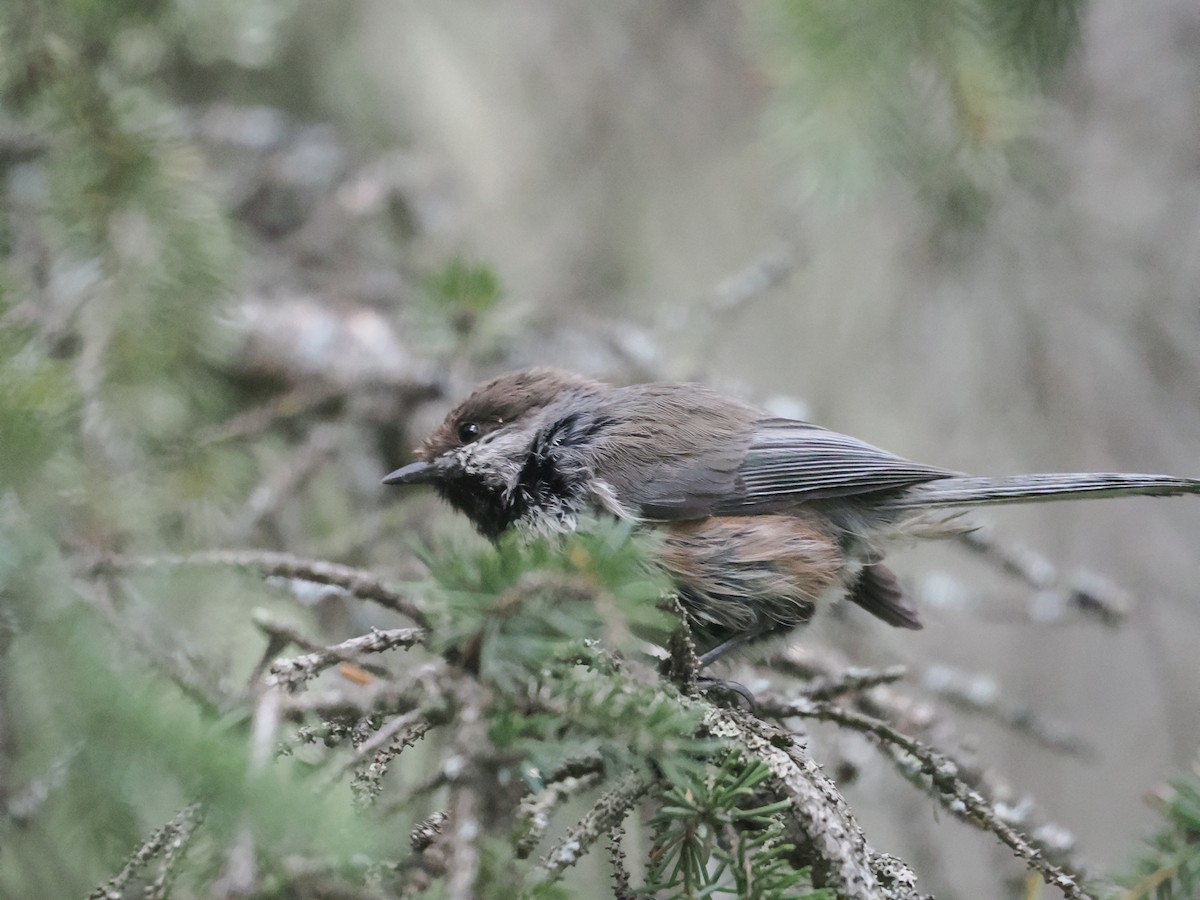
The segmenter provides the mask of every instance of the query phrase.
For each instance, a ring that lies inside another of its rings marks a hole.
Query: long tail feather
[[[1061,473],[993,477],[979,476],[956,476],[920,484],[909,488],[886,504],[894,509],[915,509],[1034,502],[1131,496],[1174,496],[1186,494],[1200,494],[1200,479],[1182,478],[1158,475],[1091,473]]]

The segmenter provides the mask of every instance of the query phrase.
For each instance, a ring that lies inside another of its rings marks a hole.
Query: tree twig
[[[623,777],[616,786],[605,792],[579,821],[575,823],[542,859],[541,866],[548,881],[556,881],[585,854],[592,844],[618,823],[649,787],[649,781],[645,776],[631,773]]]
[[[327,561],[306,559],[287,553],[267,551],[214,550],[188,554],[143,557],[107,556],[93,562],[85,571],[89,574],[168,567],[197,566],[222,566],[251,569],[267,576],[304,580],[340,588],[356,598],[367,600],[405,616],[424,628],[430,624],[428,611],[411,597],[387,587],[384,582],[371,572]]]
[[[1004,819],[1027,830],[1058,862],[1067,862],[1075,844],[1075,837],[1058,823],[1037,820],[1037,809],[1028,798],[1010,800],[1016,792],[988,770],[959,762],[960,772],[966,781],[999,804],[1004,802]],[[883,684],[869,690],[853,694],[852,706],[865,714],[896,723],[909,732],[927,736],[930,742],[942,746],[953,740],[953,724],[939,713],[934,703],[923,700],[915,700]],[[771,671],[783,672],[808,681],[840,680],[842,672],[847,670],[845,662],[828,648],[794,645],[771,659]],[[761,714],[773,717],[773,701],[769,699],[758,707]]]
[[[771,714],[783,717],[794,716],[832,722],[874,736],[885,745],[901,751],[919,763],[921,773],[929,778],[943,807],[956,816],[992,833],[1030,867],[1041,874],[1046,883],[1059,888],[1069,900],[1089,900],[1081,886],[1082,879],[1078,874],[1050,861],[1031,839],[1002,819],[988,800],[961,777],[959,765],[949,756],[898,731],[885,721],[828,703],[804,698],[773,708]],[[903,759],[893,755],[894,762],[903,765]]]
[[[738,748],[750,758],[761,760],[770,771],[783,796],[791,802],[785,825],[794,835],[798,846],[810,849],[815,880],[833,889],[840,900],[925,900],[915,889],[915,878],[909,870],[905,878],[898,875],[894,858],[873,854],[862,830],[835,784],[807,754],[794,736],[776,729],[742,711],[711,708],[705,717],[705,728],[715,737]],[[883,861],[888,863],[886,873],[878,871]]]
[[[266,431],[280,421],[301,416],[335,398],[345,394],[347,388],[332,384],[309,385],[302,384],[271,398],[264,403],[241,412],[224,422],[205,429],[196,437],[195,445],[202,447],[232,440],[255,436]]]
[[[221,715],[235,704],[235,698],[198,666],[193,655],[188,653],[178,641],[165,641],[162,635],[147,633],[144,622],[136,616],[122,616],[113,602],[113,592],[118,586],[107,577],[89,584],[79,585],[78,596],[101,615],[115,634],[133,646],[143,657],[205,712],[214,716]]]
[[[433,722],[407,716],[396,719],[402,726],[391,731],[385,745],[377,745],[371,763],[357,774],[351,786],[351,790],[360,806],[368,806],[374,803],[381,791],[381,782],[393,760],[403,752],[425,736],[434,726]],[[366,743],[359,748],[359,753],[363,754]]]
[[[173,865],[180,857],[203,818],[203,809],[199,803],[192,803],[185,807],[168,822],[154,831],[140,847],[132,854],[119,872],[87,895],[87,900],[123,900],[125,887],[131,879],[154,859],[162,855],[162,868],[152,884],[158,892],[147,894],[151,898],[162,897]]]
[[[243,508],[232,524],[228,538],[235,543],[246,539],[269,517],[276,513],[285,502],[299,492],[299,488],[335,450],[342,429],[333,423],[323,423],[313,428],[300,445],[290,449],[285,458],[275,466],[251,493]]]
[[[77,746],[55,759],[38,775],[0,799],[0,816],[20,826],[33,818],[46,802],[66,781],[72,765],[80,752],[82,746]]]
[[[922,674],[921,685],[933,695],[960,709],[984,716],[1030,739],[1035,743],[1047,749],[1082,758],[1094,757],[1095,750],[1084,738],[1076,734],[1065,725],[1039,715],[1030,707],[1006,701],[992,678],[986,676],[961,672],[946,666],[931,666]],[[832,699],[827,697],[815,697],[811,699]]]
[[[958,543],[1009,575],[1027,584],[1038,592],[1034,599],[1035,606],[1029,610],[1030,618],[1040,622],[1052,614],[1060,616],[1071,610],[1109,627],[1120,625],[1128,616],[1132,603],[1129,594],[1098,573],[1086,569],[1067,576],[1048,559],[1027,547],[999,540],[990,528],[983,526],[955,536]]]
[[[906,666],[893,666],[881,669],[851,667],[838,674],[813,678],[805,686],[802,692],[805,697],[814,700],[831,700],[843,695],[861,693],[881,685],[894,683],[904,678],[909,671]]]
[[[568,776],[546,785],[542,790],[528,794],[520,801],[519,818],[523,832],[515,848],[517,858],[527,858],[544,836],[554,812],[572,797],[589,789],[600,781],[601,772],[595,771],[578,777]]]
[[[291,658],[277,659],[269,665],[268,674],[275,682],[294,690],[326,669],[343,662],[351,662],[363,654],[384,652],[397,647],[408,649],[422,642],[426,636],[425,630],[420,628],[379,629],[373,628],[370,632],[327,647],[321,647],[303,655]],[[274,630],[278,623],[256,616],[256,624],[268,630]]]

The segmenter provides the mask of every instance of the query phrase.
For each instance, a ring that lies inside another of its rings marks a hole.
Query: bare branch
[[[178,642],[165,640],[162,635],[147,633],[142,622],[135,616],[121,615],[114,605],[112,594],[116,586],[106,578],[89,584],[79,585],[78,596],[102,616],[115,634],[133,646],[144,658],[204,711],[211,715],[220,715],[234,704],[235,700],[206,672],[202,671],[195,657]]]
[[[288,499],[297,495],[301,486],[333,452],[342,429],[337,425],[325,423],[313,428],[299,446],[292,448],[283,461],[273,469],[251,493],[240,513],[232,524],[228,537],[235,543],[247,538],[269,517],[275,514]]]
[[[293,690],[323,671],[341,662],[354,662],[361,654],[380,653],[398,647],[409,649],[424,640],[426,633],[422,628],[373,629],[369,633],[326,647],[318,648],[309,653],[293,658],[275,660],[269,667],[269,675],[275,682]],[[278,623],[256,616],[256,624],[274,633]],[[310,646],[306,640],[301,646]],[[294,636],[304,640],[298,633]]]
[[[154,831],[126,862],[121,871],[87,895],[87,900],[123,900],[125,885],[154,859],[161,856],[162,862],[159,873],[152,883],[148,897],[153,898],[164,897],[167,883],[174,863],[178,861],[195,831],[203,819],[203,809],[197,802],[185,807],[167,823]]]
[[[519,812],[520,827],[523,832],[515,848],[516,857],[524,859],[529,856],[544,836],[554,812],[572,797],[596,785],[601,779],[601,772],[592,772],[578,777],[569,776],[547,785],[540,791],[526,795],[521,801]]]
[[[601,796],[591,808],[542,859],[542,867],[548,881],[556,881],[585,854],[592,844],[623,819],[626,813],[638,800],[650,785],[648,779],[638,774],[626,774],[618,784]]]
[[[793,735],[779,730],[741,711],[713,708],[705,715],[705,727],[711,734],[738,748],[750,758],[761,760],[771,772],[784,797],[791,801],[786,824],[796,835],[798,846],[810,848],[815,878],[845,900],[918,900],[924,896],[915,891],[915,876],[897,877],[894,857],[876,857],[838,788],[809,756]],[[880,860],[887,860],[887,880],[876,871]]]
[[[425,720],[413,720],[410,715],[396,719],[402,726],[394,729],[390,728],[386,745],[378,745],[370,764],[357,774],[351,788],[360,806],[368,806],[374,803],[382,789],[381,785],[382,779],[394,759],[425,736],[435,726],[432,722]],[[360,755],[365,755],[366,743],[358,749]],[[382,729],[380,735],[385,734]]]
[[[1072,612],[1110,627],[1120,625],[1128,615],[1132,602],[1129,594],[1098,573],[1086,569],[1067,576],[1050,561],[1030,548],[997,539],[990,528],[980,527],[956,536],[959,543],[1002,571],[1037,590],[1027,613],[1030,619],[1042,623],[1051,618],[1057,621]]]
[[[723,321],[741,311],[748,305],[785,281],[802,261],[796,250],[781,244],[767,250],[744,267],[726,277],[705,294],[688,304],[686,316],[675,310],[663,317],[662,330],[669,333],[692,328],[696,322],[707,323],[711,329],[713,318],[719,318]]]
[[[306,559],[287,553],[268,551],[213,550],[191,554],[144,557],[108,556],[93,562],[86,570],[86,574],[140,570],[162,567],[203,566],[221,566],[251,569],[268,576],[309,581],[340,588],[356,598],[367,600],[405,616],[423,627],[429,627],[429,615],[422,605],[403,594],[389,588],[371,572],[327,561]]]
[[[1047,859],[1045,853],[1027,837],[1001,818],[988,800],[961,777],[959,765],[947,755],[903,734],[882,720],[824,702],[801,699],[785,704],[773,704],[771,714],[781,717],[795,716],[833,722],[876,737],[886,746],[903,752],[899,754],[889,754],[898,765],[905,766],[905,754],[919,763],[921,773],[929,778],[943,807],[956,816],[994,834],[1032,869],[1040,873],[1047,884],[1058,887],[1069,900],[1088,900],[1081,887],[1081,876]]]
[[[420,822],[412,831],[409,838],[411,847],[417,852],[421,852],[434,843],[441,834],[444,825],[449,817],[449,813],[445,811],[439,811],[432,814]]]
[[[609,860],[613,876],[614,900],[634,900],[635,894],[631,885],[631,877],[626,864],[626,856],[622,846],[625,830],[619,821],[609,831],[607,835]]]
[[[63,786],[81,747],[75,747],[57,758],[39,775],[0,799],[0,816],[18,825],[24,824],[33,818],[51,796]]]
[[[452,819],[448,810],[439,810],[419,822],[409,834],[409,842],[416,858],[404,865],[406,872],[400,887],[400,896],[405,898],[414,896],[427,890],[435,879],[443,877],[446,871],[446,858],[443,845],[446,838],[446,826]]]
[[[803,691],[804,696],[814,700],[831,700],[843,695],[852,693],[857,694],[881,685],[893,683],[902,679],[907,675],[908,669],[904,666],[892,666],[884,669],[875,669],[851,667],[838,674],[814,678],[807,683]]]
[[[1095,750],[1084,738],[1075,733],[1064,724],[1040,716],[1030,707],[1006,701],[993,679],[986,676],[961,672],[946,666],[932,666],[923,673],[921,683],[924,688],[957,708],[984,716],[1030,739],[1042,747],[1062,753],[1083,758],[1094,757]],[[807,694],[813,699],[832,699],[827,697],[817,697]]]
[[[273,397],[264,403],[239,413],[221,424],[204,429],[196,438],[195,444],[201,447],[262,434],[279,422],[289,419],[301,417],[336,397],[342,396],[347,390],[342,386],[324,383],[319,385],[302,384]]]

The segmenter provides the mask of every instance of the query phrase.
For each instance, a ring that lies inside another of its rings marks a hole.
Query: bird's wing
[[[954,472],[909,461],[851,437],[804,422],[767,417],[754,423],[750,442],[731,454],[727,445],[716,451],[694,446],[689,452],[664,456],[639,502],[642,514],[651,519],[672,520],[718,515],[750,515],[782,511],[804,501],[856,496],[897,489],[952,476]]]
[[[716,513],[756,512],[799,501],[845,497],[903,488],[957,474],[947,470],[913,462],[851,437],[804,422],[773,418],[757,422],[753,439],[738,471],[738,492],[716,509]]]

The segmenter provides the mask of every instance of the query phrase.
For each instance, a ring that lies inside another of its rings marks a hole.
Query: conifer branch
[[[874,736],[897,753],[889,751],[888,756],[903,769],[906,755],[919,763],[920,773],[929,779],[942,806],[956,816],[992,833],[1031,868],[1041,874],[1046,883],[1059,888],[1068,900],[1087,900],[1080,875],[1048,859],[1045,853],[1029,838],[1004,820],[984,795],[962,778],[960,765],[946,754],[900,732],[882,720],[825,702],[800,699],[787,704],[772,705],[771,714],[784,718],[793,716],[831,722]]]
[[[515,848],[516,857],[524,859],[529,856],[546,833],[554,813],[571,798],[595,786],[600,781],[601,775],[598,771],[578,777],[568,776],[549,783],[541,790],[522,797],[518,813],[518,832],[520,836]]]
[[[152,881],[144,895],[150,900],[165,897],[165,890],[175,864],[182,855],[204,817],[204,811],[199,803],[192,803],[185,807],[164,825],[154,831],[140,847],[132,854],[119,872],[87,895],[87,900],[124,900],[126,885],[155,858],[161,857],[160,871]]]
[[[373,629],[369,632],[294,658],[276,659],[269,667],[269,675],[275,682],[293,690],[323,671],[340,663],[352,663],[360,654],[381,653],[398,647],[408,649],[422,642],[426,636],[425,630],[420,628]]]
[[[741,711],[713,708],[705,715],[705,729],[726,743],[735,746],[750,758],[761,760],[769,768],[780,794],[790,803],[786,817],[789,834],[813,869],[814,883],[832,888],[840,900],[923,900],[924,896],[915,891],[915,876],[897,877],[894,857],[876,857],[840,792],[793,736]],[[877,871],[878,859],[887,861],[886,882]]]
[[[541,864],[546,880],[556,881],[585,854],[592,844],[621,821],[627,812],[644,794],[650,784],[649,779],[642,775],[631,773],[623,777],[618,784],[603,794],[582,818],[570,828],[567,832],[543,858]]]

